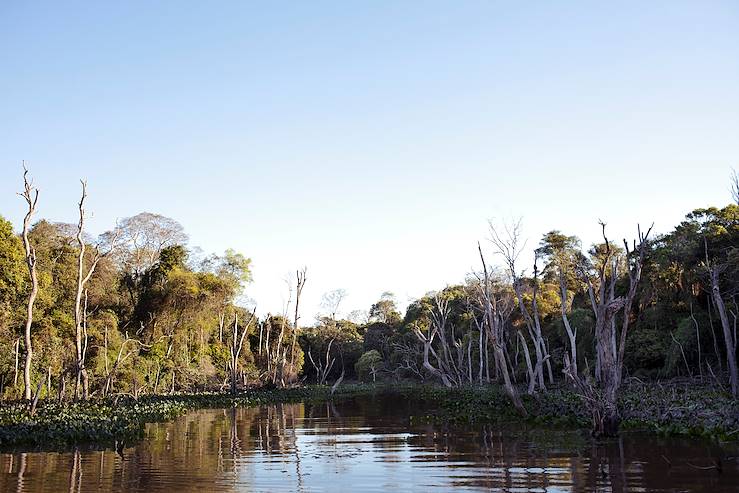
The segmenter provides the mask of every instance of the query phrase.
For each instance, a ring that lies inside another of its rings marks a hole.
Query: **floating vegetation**
[[[0,406],[0,447],[6,448],[23,445],[32,447],[55,448],[78,444],[112,445],[117,441],[133,441],[141,438],[145,424],[149,422],[160,422],[170,420],[192,409],[243,406],[254,406],[269,403],[321,399],[329,395],[326,387],[301,387],[303,388],[251,390],[234,395],[211,393],[161,396],[123,397],[67,403],[41,402],[32,416],[24,403],[19,402]]]

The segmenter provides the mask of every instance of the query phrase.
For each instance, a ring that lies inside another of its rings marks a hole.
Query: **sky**
[[[218,254],[230,247],[252,258],[254,281],[246,290],[261,312],[281,312],[286,295],[286,277],[307,266],[302,320],[313,320],[324,292],[340,288],[349,293],[339,312],[368,308],[385,291],[393,292],[402,306],[432,290],[460,282],[478,265],[477,241],[494,262],[487,223],[522,218],[529,251],[549,229],[578,235],[586,246],[599,238],[598,219],[606,220],[611,238],[634,238],[637,224],[655,223],[656,232],[668,232],[692,208],[729,203],[728,180],[732,167],[739,168],[739,4],[735,2],[498,2],[494,1],[42,2],[8,0],[0,3],[0,213],[19,228],[24,210],[21,198],[21,160],[26,160],[40,192],[39,218],[75,222],[80,178],[88,180],[89,229],[95,234],[111,228],[117,220],[146,210],[171,217],[183,224],[193,247]],[[528,251],[521,260],[522,269],[532,262]]]

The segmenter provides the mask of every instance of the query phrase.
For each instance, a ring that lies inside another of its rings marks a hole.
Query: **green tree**
[[[14,234],[12,225],[0,215],[0,399],[10,382],[17,384],[17,374],[15,360],[19,355],[20,340],[18,331],[22,318],[23,297],[26,292],[26,271],[23,248],[22,244],[18,236]]]
[[[374,350],[363,353],[355,365],[355,371],[358,377],[363,381],[370,381],[375,382],[377,373],[382,369],[383,362],[382,357],[378,351]]]
[[[389,292],[385,292],[377,302],[373,304],[370,310],[369,315],[371,321],[375,321],[392,325],[401,322],[401,315],[398,310],[396,301],[394,295]]]

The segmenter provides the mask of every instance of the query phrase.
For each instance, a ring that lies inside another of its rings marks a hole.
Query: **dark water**
[[[312,491],[362,492],[368,491],[565,491],[739,491],[739,464],[732,452],[706,442],[627,434],[618,440],[597,443],[578,432],[493,426],[453,429],[432,425],[410,425],[409,415],[422,413],[409,402],[364,399],[329,405],[289,404],[247,409],[208,410],[195,412],[169,423],[148,425],[145,441],[118,452],[86,450],[57,453],[44,452],[0,454],[0,491],[46,491],[50,492],[115,491],[151,492]],[[721,472],[713,465],[720,459]]]

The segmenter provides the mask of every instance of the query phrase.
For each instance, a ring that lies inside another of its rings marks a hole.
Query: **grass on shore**
[[[662,435],[679,435],[711,437],[724,441],[739,440],[739,402],[727,394],[710,387],[698,387],[689,385],[632,384],[623,386],[619,402],[622,419],[622,430],[641,430]],[[483,423],[520,419],[501,388],[497,386],[471,387],[460,389],[450,389],[434,386],[416,386],[405,389],[401,387],[398,391],[410,397],[422,398],[436,405],[430,407],[434,411],[421,418],[434,421],[462,423]],[[529,414],[528,422],[541,425],[588,429],[591,424],[590,418],[579,396],[570,389],[563,387],[552,387],[545,392],[532,396],[526,395],[521,397]]]

